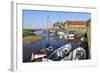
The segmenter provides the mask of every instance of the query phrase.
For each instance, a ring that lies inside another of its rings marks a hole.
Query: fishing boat
[[[79,60],[86,59],[86,51],[83,49],[85,48],[79,47],[77,48],[73,51],[73,59],[75,60]]]
[[[71,44],[69,44],[71,43],[67,44],[53,51],[47,58],[55,61],[61,59],[62,58],[70,52],[71,48]]]
[[[45,56],[47,56],[47,54],[53,50],[53,46],[51,45],[50,45],[49,41],[49,37],[52,31],[53,34],[54,31],[49,29],[48,22],[49,15],[48,17],[47,15],[47,20],[46,25],[47,23],[47,28],[44,30],[42,31],[45,33],[47,33],[47,37],[48,41],[47,45],[43,48],[38,50],[36,53],[32,53],[31,57],[31,61],[33,61],[37,59],[38,60],[39,58],[41,62],[43,60],[44,62],[44,58],[46,60]]]

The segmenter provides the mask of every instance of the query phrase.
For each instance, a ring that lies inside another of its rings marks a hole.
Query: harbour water
[[[67,42],[65,39],[61,39],[57,36],[55,36],[52,34],[51,33],[48,37],[48,33],[44,33],[43,31],[38,31],[33,33],[36,33],[34,34],[45,37],[43,40],[36,42],[35,42],[28,44],[23,44],[23,62],[30,62],[31,57],[32,53],[34,53],[43,48],[48,44],[52,45],[54,50],[55,49],[56,49],[68,43]]]

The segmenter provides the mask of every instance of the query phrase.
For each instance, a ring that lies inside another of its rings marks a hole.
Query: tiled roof
[[[83,25],[87,23],[84,21],[65,21],[65,23],[72,25]]]

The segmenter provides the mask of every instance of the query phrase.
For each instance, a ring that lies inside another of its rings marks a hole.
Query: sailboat
[[[47,32],[48,36],[47,34],[48,42],[45,48],[42,49],[38,51],[39,52],[34,54],[33,52],[31,56],[31,61],[32,61],[36,59],[40,59],[43,60],[41,59],[45,60],[43,58],[45,57],[47,53],[53,50],[53,46],[49,43],[49,33],[48,20],[48,15],[47,18],[47,24],[46,22],[47,26]]]

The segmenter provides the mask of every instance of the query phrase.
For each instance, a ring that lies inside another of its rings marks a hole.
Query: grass
[[[44,37],[42,36],[32,35],[27,36],[23,37],[23,43],[26,44],[30,44],[30,43],[39,41],[44,39]]]
[[[35,34],[34,35],[34,31],[38,31],[39,30],[27,29],[23,29],[23,43],[25,44],[29,44],[33,42],[36,42],[44,39],[44,37],[43,36],[39,36]]]
[[[35,35],[32,30],[33,29],[23,29],[23,37],[25,37],[31,35]]]

